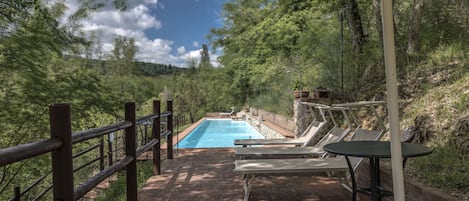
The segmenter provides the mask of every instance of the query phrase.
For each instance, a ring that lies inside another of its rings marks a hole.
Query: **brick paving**
[[[225,149],[181,149],[177,152],[175,151],[174,159],[164,161],[161,175],[154,176],[148,179],[146,183],[139,191],[138,195],[140,201],[152,200],[185,201],[236,201],[243,200],[244,195],[242,177],[238,174],[233,172],[235,158],[233,149],[227,148]],[[255,201],[259,200],[268,201],[293,201],[297,200],[314,201],[332,201],[351,200],[351,193],[340,186],[338,182],[337,178],[330,178],[321,174],[304,174],[300,175],[259,177],[253,183],[253,188],[249,200]]]

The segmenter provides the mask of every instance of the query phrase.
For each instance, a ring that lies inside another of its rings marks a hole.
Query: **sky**
[[[222,9],[223,4],[229,0],[127,0],[127,10],[123,12],[115,9],[112,5],[107,6],[97,11],[91,13],[90,17],[83,19],[79,21],[82,26],[82,30],[88,35],[93,32],[97,35],[102,46],[102,50],[105,55],[109,55],[113,47],[113,40],[118,35],[134,38],[138,49],[136,56],[137,61],[165,64],[170,64],[181,67],[186,66],[189,60],[194,59],[199,60],[202,44],[207,44],[209,48],[211,61],[213,65],[218,66],[217,58],[220,54],[220,50],[213,50],[207,38],[211,28],[218,28],[223,26]],[[78,5],[77,0],[68,0],[64,2],[69,9],[66,11],[65,18],[78,9]]]

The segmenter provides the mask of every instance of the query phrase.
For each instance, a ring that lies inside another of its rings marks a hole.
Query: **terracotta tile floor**
[[[174,159],[164,161],[162,169],[162,174],[148,179],[146,183],[140,190],[138,195],[140,200],[200,201],[234,201],[243,200],[243,184],[241,176],[233,172],[234,166],[233,162],[235,158],[234,156],[233,149],[180,149],[177,153],[174,149]],[[339,186],[337,179],[315,174],[317,175],[300,175],[260,177],[253,182],[253,188],[249,200],[282,201],[293,201],[297,200],[314,201],[332,201],[351,200],[351,193]]]

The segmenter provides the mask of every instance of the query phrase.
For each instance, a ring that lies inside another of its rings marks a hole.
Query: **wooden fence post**
[[[135,146],[136,140],[136,121],[135,102],[130,102],[125,104],[125,120],[131,122],[133,125],[125,129],[125,143],[126,157],[134,157],[131,163],[127,165],[126,169],[126,173],[127,201],[137,201],[137,178],[136,155],[136,144]]]
[[[99,162],[100,160],[99,167],[100,165],[100,170],[101,172],[104,168],[105,167],[104,162],[105,158],[104,153],[104,138],[102,135],[100,138],[100,143],[99,150],[100,154],[100,158]]]
[[[19,186],[15,186],[17,187],[14,187],[14,197],[13,201],[20,201],[21,197],[21,190]]]
[[[156,175],[160,175],[161,173],[161,115],[161,105],[160,101],[153,101],[153,113],[158,115],[158,117],[154,119],[153,118],[152,138],[157,140],[158,142],[153,148],[153,174]]]
[[[73,176],[72,142],[71,120],[71,116],[70,107],[68,104],[55,104],[49,107],[50,113],[50,122],[51,138],[56,138],[61,139],[63,143],[61,147],[56,150],[52,151],[51,157],[52,159],[53,195],[53,200],[60,200],[65,201],[74,200],[73,195],[74,195]]]
[[[113,147],[112,141],[113,139],[111,138],[115,136],[114,135],[113,133],[107,135],[108,137],[107,136],[108,152],[108,166],[111,166],[113,163],[113,150],[112,145]]]
[[[167,158],[169,159],[173,159],[173,139],[172,141],[173,133],[173,108],[172,101],[167,101],[167,111],[170,113],[167,118],[167,130],[171,132],[169,133],[171,134],[167,135]]]

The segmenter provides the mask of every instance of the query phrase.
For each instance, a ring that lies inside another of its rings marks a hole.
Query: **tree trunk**
[[[195,113],[194,113],[191,111],[189,112],[191,123],[192,125],[195,121]]]
[[[347,18],[349,25],[352,37],[352,43],[354,52],[358,53],[362,51],[363,46],[366,41],[366,37],[363,31],[363,29],[360,15],[358,7],[356,0],[345,0],[344,2],[345,10],[345,14]]]
[[[422,16],[422,13],[424,4],[423,0],[414,0],[413,2],[413,6],[412,10],[410,14],[408,30],[408,39],[407,50],[409,54],[413,54],[419,51],[420,47],[419,40],[419,35]]]
[[[373,6],[374,10],[375,22],[376,29],[379,35],[379,37],[381,48],[383,45],[383,35],[382,20],[381,13],[380,0],[373,0]]]

